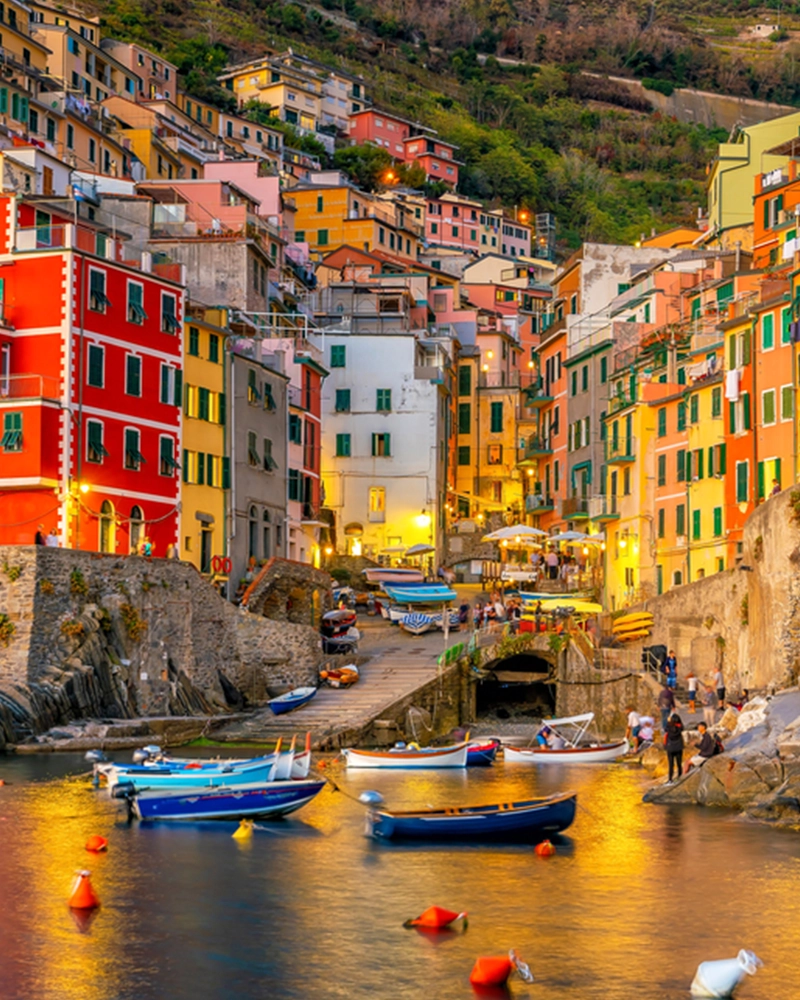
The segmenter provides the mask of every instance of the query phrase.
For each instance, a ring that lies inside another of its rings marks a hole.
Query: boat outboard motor
[[[87,751],[84,758],[88,762],[94,764],[105,762],[107,759],[102,750],[96,749]]]
[[[134,815],[133,803],[136,795],[136,785],[132,782],[127,781],[117,783],[111,790],[110,794],[112,799],[121,799],[125,801],[127,809],[127,819],[129,823],[133,821]]]
[[[150,759],[150,754],[144,749],[135,749],[132,755],[132,759],[135,764],[142,764]]]

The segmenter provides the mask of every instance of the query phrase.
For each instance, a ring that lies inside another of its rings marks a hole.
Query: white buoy
[[[384,800],[382,795],[379,792],[371,790],[366,790],[360,794],[359,799],[360,802],[365,805],[373,806],[382,804]]]
[[[699,965],[691,986],[692,997],[713,998],[730,998],[736,988],[746,975],[754,975],[758,968],[763,964],[753,952],[742,949],[736,958],[704,962]]]

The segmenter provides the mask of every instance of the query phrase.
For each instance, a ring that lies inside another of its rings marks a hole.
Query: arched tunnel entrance
[[[529,721],[554,714],[556,702],[556,685],[549,682],[553,671],[553,663],[543,656],[529,653],[521,653],[505,659],[492,662],[485,666],[476,688],[476,718],[481,721]]]

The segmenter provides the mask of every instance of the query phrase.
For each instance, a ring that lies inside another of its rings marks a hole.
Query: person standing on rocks
[[[718,696],[710,686],[706,685],[704,690],[703,709],[703,713],[706,726],[714,726],[718,704]]]
[[[658,705],[661,715],[661,729],[662,733],[666,732],[667,725],[670,714],[675,710],[675,697],[673,691],[668,685],[666,679],[658,696]]]
[[[725,683],[723,674],[719,666],[714,676],[714,682],[716,689],[718,703],[718,707],[724,710],[725,700]]]
[[[673,784],[673,773],[676,778],[680,777],[682,770],[682,758],[684,746],[684,729],[681,717],[674,711],[667,723],[664,736],[664,744],[667,755],[668,769],[668,779],[667,784]]]
[[[638,742],[638,738],[641,727],[641,719],[634,707],[629,705],[626,709],[627,715],[627,724],[625,738],[636,746]]]
[[[715,742],[711,735],[705,722],[698,723],[698,731],[701,738],[699,742],[695,744],[698,752],[688,760],[684,773],[688,774],[693,766],[701,766],[716,753],[716,748]]]

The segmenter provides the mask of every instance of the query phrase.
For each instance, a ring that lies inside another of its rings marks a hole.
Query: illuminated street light
[[[416,525],[421,528],[426,528],[430,526],[431,522],[431,518],[429,514],[423,509],[420,514],[416,516],[415,521]]]

